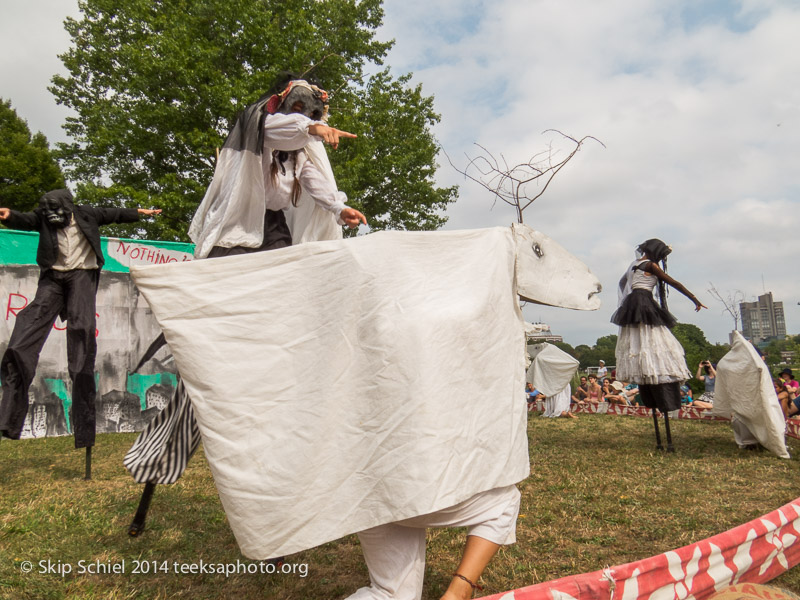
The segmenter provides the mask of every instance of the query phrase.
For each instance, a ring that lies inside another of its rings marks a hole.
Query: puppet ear
[[[272,95],[269,99],[266,105],[266,109],[269,114],[275,114],[279,108],[282,98],[277,95]]]

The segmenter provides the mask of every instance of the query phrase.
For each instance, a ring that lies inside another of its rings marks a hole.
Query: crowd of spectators
[[[571,403],[580,407],[589,404],[597,405],[602,402],[629,406],[642,405],[636,384],[616,380],[616,371],[613,369],[609,372],[601,360],[596,374],[580,375],[578,384],[571,393]],[[680,389],[682,407],[709,409],[713,408],[716,377],[715,365],[707,360],[699,362],[695,378],[704,386],[704,390],[696,399],[691,387],[683,384]],[[774,387],[785,418],[800,416],[800,385],[789,368],[784,368],[774,379]],[[529,384],[526,390],[529,410],[533,409],[536,399],[543,400],[544,396],[534,388],[533,384]]]

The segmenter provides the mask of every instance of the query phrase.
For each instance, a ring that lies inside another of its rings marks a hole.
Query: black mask
[[[66,189],[52,190],[40,198],[39,207],[45,219],[53,226],[57,228],[64,228],[70,223],[74,205],[72,201],[72,194]]]
[[[325,113],[325,105],[323,100],[321,94],[314,91],[303,86],[293,86],[284,99],[279,110],[283,114],[300,113],[316,121],[322,120]]]

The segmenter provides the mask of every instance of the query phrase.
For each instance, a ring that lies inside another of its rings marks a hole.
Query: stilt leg
[[[664,413],[665,424],[667,443],[667,452],[675,452],[671,437],[671,433],[669,421],[669,417],[667,412]]]
[[[129,527],[128,532],[129,536],[136,537],[144,530],[146,518],[149,507],[156,485],[157,484],[148,482],[145,485],[140,502],[133,520]]]
[[[657,411],[654,407],[652,410],[655,434],[657,445],[657,450],[663,450],[663,446],[662,444],[658,422],[658,415]]]
[[[92,462],[91,453],[92,455],[92,446],[86,446],[85,469],[85,475],[84,480],[91,480]]]

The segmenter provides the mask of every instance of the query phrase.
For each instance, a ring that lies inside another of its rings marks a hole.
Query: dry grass
[[[101,599],[218,598],[341,599],[368,581],[356,538],[352,536],[287,558],[297,569],[307,564],[307,576],[280,574],[201,575],[166,573],[132,574],[134,561],[165,561],[187,563],[233,563],[242,558],[228,526],[202,453],[193,459],[185,476],[176,485],[157,488],[145,534],[134,540],[125,533],[141,492],[120,464],[133,439],[133,435],[101,435],[94,453],[94,481],[82,481],[83,451],[74,451],[70,437],[0,443],[0,598],[60,599],[64,598]],[[766,452],[739,452],[728,424],[683,421],[672,424],[678,453],[671,455],[654,452],[652,422],[647,419],[587,414],[576,420],[531,418],[529,427],[532,475],[520,485],[523,495],[517,545],[503,549],[482,578],[488,594],[647,557],[714,535],[770,511],[800,496],[797,459],[781,460]],[[430,531],[424,598],[439,598],[458,559],[464,532],[457,530]],[[78,566],[78,561],[126,564],[126,574],[38,574],[40,560]],[[800,593],[800,568],[774,580],[776,584]],[[34,574],[21,573],[23,561],[34,563]],[[791,439],[792,452],[799,455],[800,443]]]

